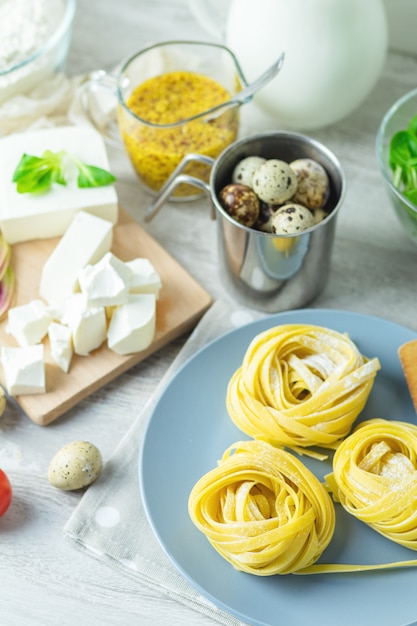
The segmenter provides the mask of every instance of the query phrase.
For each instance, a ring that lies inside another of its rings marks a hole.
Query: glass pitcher
[[[248,84],[234,54],[222,44],[187,41],[169,41],[150,46],[136,53],[125,62],[117,76],[113,76],[103,71],[96,72],[90,77],[86,86],[87,98],[83,99],[83,105],[90,118],[109,140],[120,144],[120,139],[144,189],[155,196],[186,155],[197,153],[214,159],[237,138],[239,126],[239,106],[228,107],[226,102]],[[90,100],[91,95],[99,99],[101,90],[111,88],[117,100],[115,129],[105,121],[98,124],[93,114],[94,108]],[[207,180],[211,169],[202,163],[191,162],[186,173]],[[172,199],[193,199],[197,196],[195,187],[185,184],[176,188]]]

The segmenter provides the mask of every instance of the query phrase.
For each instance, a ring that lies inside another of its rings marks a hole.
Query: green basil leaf
[[[109,185],[116,180],[115,176],[109,172],[99,167],[82,163],[79,164],[78,187],[83,188],[89,188]]]
[[[42,158],[25,154],[24,153],[14,171],[12,178],[12,181],[15,182],[26,176],[32,176],[34,172],[44,165],[44,161]]]
[[[67,161],[70,160],[75,164],[78,170],[78,176],[77,183],[79,188],[89,188],[102,186],[110,184],[116,180],[115,176],[109,172],[101,168],[83,163],[80,159],[65,151],[53,152],[49,150],[45,150],[41,157],[25,154],[21,158],[12,176],[12,181],[16,183],[16,188],[19,193],[43,193],[50,190],[54,183],[62,185],[67,185]]]

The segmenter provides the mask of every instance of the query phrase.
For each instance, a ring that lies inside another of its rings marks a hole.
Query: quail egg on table
[[[250,227],[254,225],[259,216],[260,204],[259,199],[252,189],[248,186],[236,183],[231,183],[222,188],[219,194],[219,199],[220,203],[227,213],[234,219],[241,224]]]
[[[254,175],[257,170],[266,160],[265,158],[258,156],[248,156],[237,163],[232,173],[232,182],[246,185],[252,188],[253,178]]]
[[[290,203],[280,208],[275,214],[272,219],[272,232],[276,234],[281,234],[285,235],[292,234],[296,234],[308,229],[315,225],[313,214],[309,209],[301,205],[294,203]]]
[[[257,169],[253,178],[253,189],[260,199],[269,204],[283,204],[293,196],[296,191],[298,182],[296,175],[287,162],[277,159],[269,159]]]
[[[291,168],[296,174],[298,182],[297,188],[292,198],[292,201],[303,205],[311,209],[318,209],[323,207],[326,203],[328,199],[330,190],[329,179],[326,171],[322,165],[313,159],[305,158],[299,158],[290,163]]]
[[[77,490],[90,485],[97,479],[101,472],[102,466],[102,459],[101,454],[97,447],[91,443],[86,441],[74,441],[67,444],[60,449],[51,460],[48,470],[48,479],[51,485],[63,490]]]

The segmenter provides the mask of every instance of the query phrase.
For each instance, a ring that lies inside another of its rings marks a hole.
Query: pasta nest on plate
[[[205,474],[194,486],[189,497],[189,513],[193,522],[218,552],[238,570],[262,576],[293,573],[309,566],[318,559],[331,540],[335,526],[335,515],[333,502],[325,487],[312,472],[292,454],[282,449],[275,448],[266,442],[250,440],[236,443],[226,450],[217,467]]]
[[[381,368],[377,358],[368,359],[362,355],[357,347],[346,334],[318,326],[299,324],[288,324],[274,327],[257,335],[248,346],[241,366],[233,375],[228,385],[226,402],[229,415],[238,428],[251,437],[265,440],[274,445],[285,446],[298,452],[313,445],[334,450],[349,433],[353,423],[365,405],[373,385],[376,372]]]
[[[345,510],[385,537],[412,550],[417,550],[417,426],[409,423],[379,419],[373,419],[359,424],[355,430],[339,447],[334,456],[332,473],[326,476],[326,483],[335,500],[341,503]]]

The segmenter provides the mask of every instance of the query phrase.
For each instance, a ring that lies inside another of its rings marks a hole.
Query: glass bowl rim
[[[386,184],[394,195],[413,212],[417,214],[417,206],[412,203],[403,195],[401,191],[394,186],[391,173],[388,164],[384,161],[383,152],[383,144],[386,137],[386,129],[388,124],[397,111],[407,102],[415,98],[417,99],[417,87],[406,93],[394,102],[383,117],[376,136],[376,153],[380,170]],[[416,116],[417,114],[417,106],[416,108]]]
[[[5,70],[0,70],[0,77],[6,76],[10,75],[40,58],[52,49],[63,37],[67,32],[71,26],[74,18],[77,4],[77,0],[65,0],[65,10],[58,27],[51,35],[43,45],[32,54],[15,65],[7,67]]]

